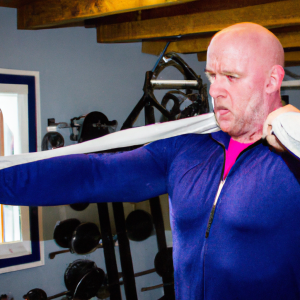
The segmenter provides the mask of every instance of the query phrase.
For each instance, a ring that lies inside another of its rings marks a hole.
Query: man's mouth
[[[220,116],[227,114],[229,111],[227,108],[223,107],[217,107],[216,109],[215,107],[215,112],[218,112]]]

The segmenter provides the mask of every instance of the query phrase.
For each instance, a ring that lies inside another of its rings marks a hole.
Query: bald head
[[[252,59],[264,64],[268,67],[272,67],[273,65],[277,65],[284,66],[284,51],[282,46],[280,42],[276,36],[268,30],[262,26],[254,23],[248,23],[239,23],[228,27],[222,30],[215,35],[211,41],[208,51],[209,51],[211,45],[222,40],[226,42],[230,41],[234,46],[239,47],[245,54],[248,53],[252,56]]]
[[[277,38],[269,31],[260,25],[252,23],[239,23],[222,30],[213,37],[207,51],[207,60],[206,73],[211,83],[209,93],[213,97],[215,106],[214,107],[216,117],[222,130],[229,133],[233,138],[242,142],[252,142],[260,138],[262,133],[263,124],[269,113],[281,106],[280,95],[280,88],[284,73],[283,67],[284,61],[284,54],[282,46]]]

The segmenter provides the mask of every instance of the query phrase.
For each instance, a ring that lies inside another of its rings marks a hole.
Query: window
[[[10,155],[30,152],[34,152],[40,149],[41,142],[40,125],[39,92],[39,72],[17,71],[0,69],[0,107],[1,111],[0,116],[0,128],[2,131],[2,155]],[[36,207],[24,207],[4,205],[0,204],[0,273],[23,269],[44,264],[44,255],[41,228],[41,209]]]
[[[5,205],[1,205],[0,212],[1,210],[1,228],[0,259],[18,257],[32,254],[32,249],[30,239],[30,232],[29,211],[28,207],[13,206]]]

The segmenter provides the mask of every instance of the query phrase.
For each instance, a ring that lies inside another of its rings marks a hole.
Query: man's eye
[[[231,75],[227,75],[227,79],[228,77],[231,81],[232,80],[236,79],[236,77]]]

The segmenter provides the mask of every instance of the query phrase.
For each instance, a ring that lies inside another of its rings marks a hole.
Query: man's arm
[[[15,166],[4,169],[0,171],[0,200],[1,204],[16,205],[40,206],[57,205],[84,202],[135,202],[145,200],[151,197],[166,193],[166,189],[165,169],[158,163],[156,158],[144,147],[132,151],[114,154],[91,154],[67,155],[38,161]],[[163,154],[157,153],[163,161]]]

